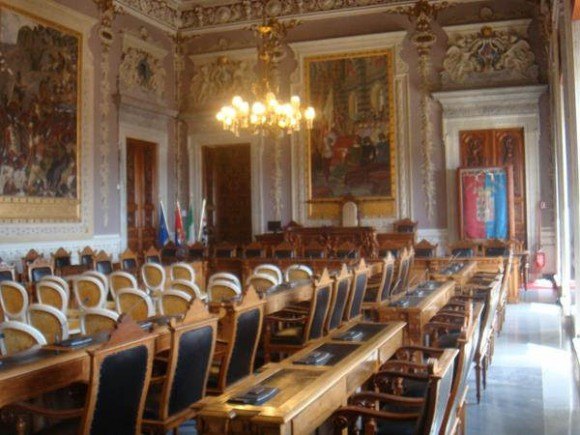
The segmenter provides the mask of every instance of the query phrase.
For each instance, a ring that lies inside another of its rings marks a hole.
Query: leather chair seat
[[[74,435],[78,434],[80,423],[81,425],[81,418],[70,419],[64,420],[58,423],[45,428],[38,432],[35,433],[38,435]]]
[[[285,328],[275,332],[271,337],[271,342],[278,344],[292,344],[299,345],[303,344],[303,329],[302,325],[297,327],[293,327]]]

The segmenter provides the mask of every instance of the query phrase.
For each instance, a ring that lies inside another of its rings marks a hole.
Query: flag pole
[[[205,197],[202,201],[202,207],[200,217],[198,233],[198,240],[201,240],[202,236],[203,227],[203,223],[205,214],[206,204],[206,200]]]

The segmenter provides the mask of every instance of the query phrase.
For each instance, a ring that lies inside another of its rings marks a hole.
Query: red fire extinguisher
[[[535,268],[538,273],[542,271],[546,264],[546,255],[542,248],[541,237],[541,220],[542,212],[546,207],[546,203],[543,201],[539,201],[539,209],[537,221],[537,233],[538,247],[535,253],[534,258],[534,262]]]

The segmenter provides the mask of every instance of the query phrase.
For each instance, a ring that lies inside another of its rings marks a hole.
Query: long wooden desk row
[[[313,432],[329,418],[338,407],[345,404],[349,396],[376,372],[379,366],[391,357],[403,342],[404,322],[396,322],[381,324],[355,321],[344,325],[329,336],[319,339],[301,351],[278,363],[272,363],[265,366],[257,373],[247,378],[222,395],[214,398],[206,398],[201,405],[201,410],[198,416],[198,431],[203,434],[238,434],[247,433],[274,434],[305,434]],[[277,395],[262,405],[251,405],[232,403],[232,399],[256,387],[272,387],[280,389]],[[329,351],[333,356],[325,365],[317,366],[302,365],[296,362],[316,351]],[[365,331],[366,335],[361,342],[341,341],[338,336],[353,328]]]
[[[476,271],[489,272],[497,272],[499,268],[505,266],[506,257],[481,257],[475,256],[464,258],[439,257],[427,258],[415,258],[413,268],[415,273],[427,270],[431,273],[435,273],[452,262],[474,262],[476,265]],[[508,303],[519,303],[519,293],[521,282],[520,262],[521,260],[520,256],[514,255],[512,258],[512,264],[508,286]]]

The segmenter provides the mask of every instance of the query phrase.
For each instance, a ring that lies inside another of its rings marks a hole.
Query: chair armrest
[[[351,397],[351,402],[356,402],[367,401],[371,400],[376,402],[377,401],[381,403],[388,403],[394,405],[413,407],[421,407],[425,400],[421,398],[400,396],[386,393],[367,391],[363,391],[363,392],[355,394]]]
[[[75,418],[82,417],[84,408],[56,409],[52,409],[26,403],[17,403],[9,406],[9,408],[19,411],[23,411],[43,416],[48,418],[61,419],[70,419]]]
[[[428,374],[421,374],[403,373],[395,371],[389,370],[380,370],[374,376],[375,380],[381,380],[390,377],[403,378],[411,380],[417,380],[428,381]]]
[[[395,420],[400,420],[402,421],[418,419],[420,414],[416,413],[398,413],[383,411],[379,411],[367,408],[355,406],[345,406],[338,409],[335,413],[336,419],[346,419],[347,421],[342,424],[346,427],[348,425],[348,421],[360,417],[364,417],[372,419]]]
[[[404,352],[404,351],[417,352],[422,352],[431,356],[439,357],[440,356],[444,353],[444,350],[442,349],[424,346],[420,346],[416,345],[414,346],[404,346],[398,349],[395,353],[396,356],[399,352],[399,351]]]
[[[423,372],[427,373],[427,365],[425,364],[407,361],[401,360],[389,360],[382,365],[380,369],[386,371],[396,371],[398,368],[407,370],[409,371],[402,371],[399,373],[411,373],[415,374],[418,372]]]

